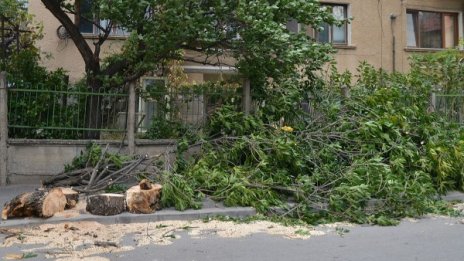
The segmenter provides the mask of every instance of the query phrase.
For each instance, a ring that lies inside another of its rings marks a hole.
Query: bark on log
[[[70,209],[74,208],[77,204],[79,200],[79,193],[76,191],[70,188],[61,188],[66,198],[66,202],[65,209]]]
[[[114,215],[120,214],[126,210],[125,198],[124,195],[118,194],[105,193],[105,194],[94,195],[87,198],[87,203],[86,210],[90,213],[96,215],[101,215],[105,216]]]
[[[129,188],[126,192],[126,199],[128,211],[132,213],[138,213],[147,214],[152,213],[159,208],[159,201],[160,199],[162,186],[159,184],[151,184],[146,180],[142,180],[139,185]]]
[[[9,218],[24,217],[38,217],[47,218],[51,217],[56,213],[64,211],[66,203],[66,197],[60,188],[55,188],[48,191],[37,191],[25,193],[21,194],[14,198],[9,202],[6,203],[2,211],[2,219],[5,220]]]

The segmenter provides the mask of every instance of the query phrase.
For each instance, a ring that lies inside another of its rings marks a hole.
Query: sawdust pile
[[[308,239],[313,236],[322,236],[340,226],[351,226],[344,223],[335,225],[314,227],[308,226],[286,226],[266,221],[258,221],[250,223],[239,223],[213,220],[208,222],[200,221],[173,221],[127,224],[119,224],[105,225],[95,222],[84,222],[49,224],[25,228],[12,228],[7,230],[12,235],[6,238],[0,247],[9,247],[16,244],[21,245],[24,252],[45,253],[46,257],[63,260],[79,260],[90,257],[97,258],[99,254],[124,252],[134,250],[135,247],[155,244],[160,245],[167,245],[172,244],[181,232],[185,232],[195,239],[199,239],[211,236],[215,236],[227,238],[236,238],[249,236],[258,233],[264,233],[279,236],[290,239]],[[29,244],[32,248],[26,249]],[[131,242],[126,244],[122,241]]]
[[[457,203],[459,204],[455,204],[453,208],[460,213],[464,215],[464,203]]]

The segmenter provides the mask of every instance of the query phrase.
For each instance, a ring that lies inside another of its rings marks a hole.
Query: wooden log
[[[162,186],[159,184],[151,184],[146,180],[142,180],[139,185],[129,188],[126,192],[126,200],[128,211],[132,213],[138,213],[147,214],[152,213],[159,208],[159,202],[161,194]]]
[[[79,193],[76,191],[70,188],[61,188],[66,198],[66,202],[65,209],[70,209],[74,208],[77,204],[79,200]]]
[[[44,190],[24,193],[15,197],[11,201],[6,203],[2,211],[2,219],[5,220],[9,218],[26,217],[38,217],[47,218],[51,217],[56,213],[64,211],[66,203],[66,197],[60,188],[56,188],[46,191]]]
[[[87,197],[87,203],[86,210],[90,213],[96,215],[101,215],[105,216],[114,215],[120,214],[126,210],[126,206],[125,199],[124,195],[108,193],[103,193],[105,194],[100,194]]]

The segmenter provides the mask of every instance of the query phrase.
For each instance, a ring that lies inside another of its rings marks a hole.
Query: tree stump
[[[37,191],[24,193],[15,197],[11,201],[6,203],[2,211],[2,219],[5,220],[9,218],[24,217],[36,217],[47,218],[51,217],[56,213],[64,211],[66,203],[66,197],[60,188],[54,188],[48,191]]]
[[[66,201],[65,209],[70,209],[74,208],[77,204],[79,200],[79,193],[70,188],[61,188],[66,198],[67,203]]]
[[[126,210],[125,198],[124,195],[108,193],[103,194],[95,195],[87,197],[87,203],[86,210],[90,213],[96,215],[100,215],[107,216],[120,214]]]
[[[131,187],[126,192],[126,199],[127,205],[129,212],[134,213],[138,213],[147,214],[152,213],[159,208],[159,201],[160,199],[162,186],[159,184],[151,184],[146,180],[142,180],[139,185]]]

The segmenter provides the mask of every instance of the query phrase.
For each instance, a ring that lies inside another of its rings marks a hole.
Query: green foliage
[[[451,50],[424,55],[417,55],[412,57],[411,65],[412,65],[411,75],[416,76],[416,78],[425,84],[440,90],[446,93],[460,93],[464,88],[464,54],[462,51],[449,49]]]
[[[100,145],[93,143],[89,143],[84,151],[81,151],[80,155],[74,158],[71,164],[65,165],[65,170],[66,172],[78,169],[82,169],[90,167],[95,167],[102,158],[102,164],[109,164],[114,165],[115,169],[119,169],[122,167],[122,163],[131,159],[130,157],[114,153],[107,152],[102,156],[103,151]]]
[[[303,33],[290,33],[285,26],[290,19],[295,19],[319,31],[323,23],[336,23],[334,17],[327,11],[322,10],[318,0],[300,1],[291,0],[283,1],[208,1],[172,0],[164,1],[154,0],[146,1],[130,0],[102,1],[92,1],[92,14],[85,14],[86,18],[98,17],[109,20],[114,24],[121,26],[131,33],[121,52],[102,60],[101,68],[111,68],[115,65],[122,65],[116,74],[104,75],[105,70],[93,73],[100,73],[99,78],[107,83],[119,84],[132,75],[143,75],[147,72],[158,70],[171,60],[183,60],[183,53],[179,50],[193,50],[202,54],[209,58],[204,62],[215,63],[227,55],[237,61],[237,67],[243,75],[253,80],[255,90],[259,93],[265,93],[262,87],[269,77],[276,80],[294,73],[297,66],[303,71],[313,71],[320,68],[330,58],[329,54],[333,51],[330,45],[317,43]],[[61,3],[62,10],[73,11],[73,5]]]
[[[143,137],[150,139],[166,139],[179,138],[183,136],[187,131],[187,127],[178,121],[173,121],[161,116],[162,117],[156,117],[152,119],[151,124],[149,128]]]
[[[201,207],[201,201],[202,195],[194,190],[187,180],[180,175],[176,174],[165,173],[163,176],[163,188],[161,198],[161,205],[165,207],[174,206],[178,210],[184,210],[190,208],[197,209]]]
[[[27,1],[23,0],[2,0],[0,3],[0,14],[3,18],[5,29],[2,33],[2,37],[0,40],[0,45],[2,48],[2,53],[0,63],[0,70],[8,70],[9,64],[14,54],[22,50],[37,50],[34,46],[35,41],[41,37],[41,27],[33,23],[33,16],[28,13],[24,6]],[[21,30],[22,32],[18,34],[18,33],[15,29]]]
[[[257,118],[252,116],[246,115],[242,112],[237,110],[235,106],[226,105],[221,107],[216,111],[213,114],[209,123],[207,127],[209,131],[211,136],[223,135],[238,136],[247,135],[252,133],[262,128],[264,123]]]
[[[75,127],[75,121],[79,118],[83,119],[83,110],[77,110],[80,101],[68,102],[65,95],[58,95],[53,92],[71,91],[65,79],[67,78],[66,74],[63,70],[59,69],[55,71],[47,71],[46,68],[40,65],[40,60],[39,53],[33,49],[27,49],[14,54],[8,65],[8,80],[11,90],[9,93],[9,112],[9,124],[17,126],[31,126],[34,128],[10,128],[10,137],[15,138],[77,138],[74,134],[68,131],[47,129],[46,127],[54,126],[69,127]]]
[[[177,165],[176,178],[189,185],[187,191],[196,191],[222,201],[227,205],[253,206],[263,213],[267,213],[273,205],[283,208],[285,217],[292,217],[311,223],[342,220],[383,225],[396,225],[399,219],[406,216],[419,216],[429,212],[440,213],[449,213],[449,209],[436,199],[438,194],[455,189],[463,190],[464,172],[464,137],[461,128],[428,111],[430,83],[418,79],[430,77],[413,66],[410,74],[391,74],[363,63],[359,67],[356,82],[352,83],[349,73],[331,72],[324,88],[320,88],[318,80],[306,87],[304,81],[296,85],[286,85],[285,93],[303,93],[313,91],[308,87],[319,88],[315,103],[317,117],[311,115],[296,117],[291,105],[299,104],[307,95],[290,95],[284,98],[282,94],[274,91],[279,85],[268,85],[269,95],[265,96],[266,103],[254,114],[246,116],[228,107],[223,107],[214,114],[210,122],[211,134],[215,137],[211,142],[204,144],[199,155]],[[340,97],[341,86],[351,87],[351,98]],[[265,109],[270,104],[282,104],[284,109],[280,112]]]
[[[99,90],[123,85],[148,73],[165,73],[166,66],[174,60],[195,60],[202,63],[223,65],[227,61],[236,61],[236,67],[241,75],[251,80],[254,94],[258,101],[262,102],[264,114],[270,116],[267,112],[278,111],[275,117],[282,115],[294,104],[293,99],[301,94],[301,90],[287,93],[286,88],[269,92],[268,79],[274,83],[291,85],[295,75],[304,76],[308,85],[316,78],[313,72],[318,69],[331,59],[330,54],[334,51],[330,45],[318,43],[303,33],[293,33],[287,30],[285,26],[290,19],[295,19],[317,30],[321,30],[321,25],[337,23],[332,14],[320,8],[319,0],[299,1],[294,0],[280,1],[211,1],[169,0],[165,1],[153,0],[146,1],[132,0],[93,0],[89,12],[80,14],[82,20],[93,21],[95,17],[108,21],[108,25],[121,27],[130,34],[119,52],[102,59],[100,50],[108,35],[102,27],[99,40],[92,43],[84,41],[78,35],[71,37],[85,62],[86,72],[86,84],[94,90]],[[157,116],[148,137],[153,138],[177,138],[184,130],[185,125],[175,126],[176,131],[166,132],[162,127],[177,120],[174,116],[166,118]],[[72,2],[62,1],[41,1],[55,17],[65,17],[70,13],[76,13],[75,6]],[[43,121],[33,123],[39,132],[27,131],[22,136],[41,138],[69,138],[68,135],[42,130]],[[171,115],[175,115],[174,105],[170,102],[175,100],[158,99],[159,105],[164,109],[169,107]],[[45,113],[33,108],[30,118],[35,117],[42,119]],[[98,128],[98,121],[87,118],[88,122],[87,127]],[[207,101],[224,99],[220,95],[216,94],[206,97]],[[192,51],[200,55],[189,58],[182,50]],[[67,121],[60,118],[53,121],[65,122],[64,127],[70,127]],[[97,136],[95,131],[89,131],[86,136]],[[75,25],[69,21],[63,27],[71,27]],[[280,95],[280,99],[268,99],[267,97]],[[67,115],[67,119],[80,118],[75,115]],[[71,28],[64,28],[71,33],[79,33]],[[51,101],[60,110],[59,103]],[[99,110],[92,115],[99,115]],[[233,104],[240,103],[238,99]]]
[[[0,44],[5,47],[5,54],[0,65],[0,70],[7,72],[7,78],[10,90],[9,95],[9,125],[18,126],[29,126],[34,128],[10,128],[9,136],[13,138],[69,138],[73,136],[68,132],[59,131],[43,128],[60,125],[64,127],[72,127],[72,121],[79,116],[74,106],[65,103],[63,96],[51,93],[55,91],[68,91],[68,86],[65,80],[67,77],[65,72],[61,69],[49,71],[41,65],[40,51],[35,46],[36,40],[41,38],[41,27],[34,24],[32,17],[23,6],[26,1],[5,0],[0,2],[0,13],[6,17],[5,28],[18,28],[23,31],[19,36],[12,30],[6,30],[5,39],[14,39],[10,43]],[[56,111],[64,112],[55,116]],[[21,91],[14,90],[21,89]]]
[[[126,185],[122,184],[112,184],[104,190],[106,191],[104,192],[109,193],[124,193],[129,188]]]
[[[209,113],[217,113],[216,110],[225,107],[232,109],[237,108],[241,101],[238,94],[238,88],[237,84],[224,81],[222,82],[209,82],[201,84],[183,84],[179,86],[172,86],[172,83],[167,86],[161,85],[157,85],[147,86],[146,90],[142,93],[142,97],[148,102],[153,103],[156,107],[156,112],[144,137],[150,139],[177,138],[200,135],[204,122],[199,118],[195,121],[189,122],[185,113],[190,111],[196,112],[201,115],[206,111]],[[200,109],[205,110],[200,112]]]

